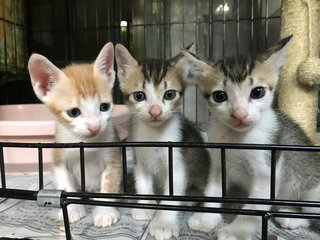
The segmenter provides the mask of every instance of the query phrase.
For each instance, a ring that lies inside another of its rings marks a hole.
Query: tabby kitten
[[[115,50],[120,86],[127,104],[131,108],[132,116],[131,141],[150,141],[154,142],[161,141],[184,142],[204,142],[198,130],[186,119],[181,115],[177,109],[186,86],[181,76],[181,67],[179,63],[180,55],[170,60],[164,60],[154,59],[144,60],[139,63],[133,58],[124,46],[117,44]],[[159,147],[155,148],[139,147],[135,147],[135,186],[138,194],[154,194],[156,189],[160,189],[161,194],[169,195],[168,156],[168,149]],[[173,185],[174,195],[186,195],[186,189],[193,187],[197,187],[201,193],[203,193],[207,180],[209,165],[209,154],[206,150],[202,149],[173,148]],[[179,231],[177,221],[177,212],[173,211],[160,211],[140,209],[132,209],[132,217],[137,220],[152,220],[149,226],[149,232],[157,239],[169,239],[173,236],[179,236]],[[161,204],[179,205],[179,202],[162,201]],[[156,203],[151,201],[140,201],[140,203]]]
[[[46,104],[56,118],[56,129],[55,140],[59,143],[88,142],[108,142],[119,141],[111,124],[111,114],[113,106],[112,99],[112,89],[115,78],[115,73],[113,69],[114,53],[114,48],[112,43],[107,43],[100,52],[97,58],[93,64],[72,64],[61,70],[51,63],[48,59],[41,55],[33,53],[28,62],[28,67],[34,92],[41,101]],[[85,155],[85,167],[86,191],[106,193],[118,193],[121,179],[121,171],[120,152],[116,149],[105,149],[101,148],[97,149],[87,148],[84,153]],[[53,168],[53,178],[56,188],[70,192],[79,191],[81,186],[80,173],[79,149],[69,148],[54,149]],[[101,207],[99,206],[94,208],[93,215],[94,225],[98,227],[103,227],[110,226],[118,221],[120,216],[117,210],[112,207]],[[85,208],[81,205],[69,205],[68,210],[69,220],[72,224],[85,216]],[[63,220],[62,211],[59,215],[59,219]]]
[[[186,52],[184,59],[186,76],[195,80],[203,94],[207,98],[212,115],[208,130],[208,142],[263,144],[311,145],[310,141],[300,127],[287,116],[273,107],[274,100],[278,82],[280,69],[285,61],[291,36],[283,39],[265,52],[265,54],[254,57],[227,58],[213,63],[207,63]],[[318,153],[302,152],[278,151],[276,161],[276,199],[319,200],[320,192],[320,158]],[[226,149],[227,184],[235,183],[240,185],[247,190],[249,198],[270,198],[270,151],[258,150],[236,150]],[[242,215],[238,215],[230,224],[223,227],[218,233],[218,240],[243,239],[251,239],[261,221],[260,217]],[[219,149],[210,149],[212,162],[209,181],[206,191],[206,196],[222,197],[221,181],[221,167],[220,163],[221,153]],[[221,214],[205,213],[195,213],[189,220],[189,227],[193,229],[208,232],[216,228],[222,220]],[[296,218],[280,218],[275,220],[283,227],[290,229],[308,225],[308,220]],[[269,206],[245,205],[244,208],[253,209],[268,210]],[[206,207],[221,207],[220,203],[207,203]],[[282,211],[293,211],[289,207],[282,206]],[[311,210],[303,207],[303,212]],[[313,207],[312,211],[317,211]]]

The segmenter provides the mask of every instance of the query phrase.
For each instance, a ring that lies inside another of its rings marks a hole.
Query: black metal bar
[[[211,43],[213,43],[213,7],[212,0],[209,1],[209,49],[208,48],[209,52],[208,59],[213,59],[213,48],[214,50],[213,44],[210,44]],[[198,34],[195,36],[198,37]],[[197,48],[199,47],[197,46],[196,46]],[[197,103],[199,102],[197,101],[196,101]],[[197,40],[196,42],[198,42]],[[197,111],[197,108],[196,109]]]
[[[64,223],[66,239],[69,240],[71,240],[72,239],[70,227],[68,213],[67,206],[69,205],[69,201],[64,200],[61,204],[62,211],[63,213]]]
[[[15,22],[9,19],[3,18],[5,17],[0,17],[0,21],[4,23],[9,24],[13,26],[22,27],[24,27],[24,25],[22,24],[17,23],[19,22]]]
[[[84,147],[80,147],[80,166],[81,170],[80,168],[81,173],[80,171],[81,177],[81,191],[84,192],[85,192],[86,183],[85,180],[85,158]]]
[[[221,169],[222,191],[222,197],[225,197],[226,195],[227,190],[226,177],[227,179],[226,174],[226,161],[225,148],[221,148]]]
[[[44,148],[40,147],[38,149],[38,165],[39,181],[39,190],[42,189],[43,189],[43,149]]]
[[[168,171],[169,187],[169,195],[172,196],[173,196],[173,190],[174,192],[173,185],[173,150],[171,146],[169,146],[168,149],[168,169],[169,167]]]
[[[270,197],[271,199],[275,199],[275,195],[276,181],[276,150],[271,150],[271,173],[270,190]]]
[[[4,198],[9,198],[27,200],[37,200],[37,197],[38,191],[24,190],[15,189],[5,188],[0,188],[0,196]]]
[[[7,23],[4,23],[3,33],[3,37],[4,47],[5,45],[4,50],[4,57],[5,67],[5,71],[8,71],[8,55],[7,44],[8,46],[7,41],[7,32],[5,31],[9,28],[5,25],[7,25]],[[6,16],[5,6],[2,10],[2,15],[4,19],[8,18]]]
[[[269,218],[267,213],[266,215],[262,216],[262,225],[261,236],[261,240],[268,240],[268,222]]]
[[[320,201],[283,200],[258,199],[256,198],[232,198],[210,197],[188,196],[174,196],[174,197],[167,195],[154,195],[132,194],[125,194],[103,193],[92,193],[70,192],[65,192],[63,196],[66,198],[69,197],[73,198],[90,199],[106,198],[113,199],[117,199],[126,201],[139,200],[167,201],[175,201],[200,202],[210,202],[230,204],[236,204],[234,203],[243,204],[252,204],[259,205],[280,206],[303,207],[320,208]],[[88,204],[91,200],[87,200],[89,201],[83,202],[83,204]]]
[[[183,142],[147,142],[112,142],[78,143],[29,143],[7,142],[0,142],[0,146],[5,147],[28,148],[36,148],[40,147],[45,148],[96,148],[119,147],[124,147],[122,146],[131,147],[163,147],[186,148],[210,148],[219,149],[223,148],[228,149],[258,150],[296,151],[311,152],[320,152],[320,146],[303,146],[301,145],[297,146],[293,145],[253,144],[246,144],[224,143],[205,143]]]
[[[236,54],[239,55],[239,51],[240,39],[240,0],[237,0],[237,7],[236,16],[237,20],[236,29],[237,37],[236,50]]]
[[[65,43],[64,41],[65,47],[65,62],[69,62],[72,58],[73,49],[73,45],[71,44],[72,38],[73,29],[72,28],[72,9],[74,9],[73,4],[73,0],[69,0],[65,1],[65,6],[64,4],[65,9],[64,13],[66,17],[64,18],[66,19],[65,26]]]
[[[253,53],[253,49],[254,35],[254,6],[255,0],[251,0],[251,19],[250,17],[251,24],[250,29],[251,27],[251,38],[250,51],[251,55]]]
[[[124,146],[120,149],[122,149],[122,162],[123,178],[123,189],[124,193],[127,193],[128,192],[127,175],[127,158],[126,147]]]
[[[2,188],[6,188],[6,179],[5,170],[4,157],[4,153],[3,148],[4,147],[0,146],[0,164],[1,180],[1,186]]]
[[[265,22],[265,48],[268,44],[268,42],[269,28],[268,30],[269,22],[269,7],[268,0],[266,0],[266,4],[265,19],[266,19]]]
[[[223,44],[222,48],[223,56],[221,57],[225,57],[226,39],[226,20],[225,11],[222,11],[223,15],[223,20],[222,18],[223,26]],[[225,5],[225,0],[223,0],[223,8]]]
[[[133,201],[124,202],[118,201],[106,201],[92,200],[92,199],[84,201],[78,198],[68,198],[68,204],[72,204],[94,206],[108,206],[112,207],[135,208],[148,209],[165,210],[176,211],[199,212],[221,213],[226,214],[234,214],[251,216],[270,217],[302,218],[307,219],[320,219],[320,213],[313,213],[291,212],[276,212],[265,210],[234,208],[205,207],[199,206],[172,205],[166,204],[151,204],[141,203]],[[171,200],[174,201],[176,200],[171,197]]]

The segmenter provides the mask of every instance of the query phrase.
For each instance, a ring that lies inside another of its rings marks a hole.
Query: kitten
[[[125,101],[130,108],[133,116],[132,118],[131,141],[150,141],[154,142],[161,141],[184,142],[204,142],[198,130],[186,119],[178,112],[177,108],[180,102],[186,86],[180,74],[179,55],[169,60],[150,59],[144,60],[139,63],[133,58],[124,46],[117,44],[115,49],[115,53],[118,70],[117,72],[120,83],[120,87],[124,95]],[[168,148],[140,148],[135,148],[135,186],[138,194],[154,194],[156,189],[160,189],[161,194],[169,195],[168,158]],[[208,171],[210,162],[209,157],[209,153],[204,149],[173,148],[173,165],[174,179],[173,183],[174,195],[185,195],[187,188],[197,187],[202,194],[207,183]],[[141,209],[132,209],[132,217],[137,220],[152,220],[149,226],[149,232],[157,239],[169,239],[173,236],[179,236],[179,231],[177,220],[177,212],[173,211],[160,211]],[[162,204],[176,205],[181,203],[166,201],[161,201]],[[151,201],[140,201],[140,203],[156,203]]]
[[[86,142],[113,142],[119,140],[111,124],[111,114],[113,106],[112,99],[112,89],[115,78],[115,73],[113,69],[114,53],[114,48],[112,43],[107,43],[100,52],[97,58],[93,64],[72,64],[61,70],[51,63],[48,59],[41,55],[35,53],[29,58],[28,67],[34,91],[37,96],[42,102],[46,104],[56,117],[56,128],[55,141],[59,143]],[[106,193],[118,193],[121,180],[121,163],[120,152],[116,149],[111,148],[105,149],[102,148],[96,149],[89,148],[85,150],[85,169],[86,191]],[[80,190],[80,160],[79,149],[67,148],[61,149],[54,149],[53,170],[53,180],[57,189],[73,192]],[[99,206],[94,209],[93,213],[94,225],[98,227],[110,226],[118,221],[120,216],[116,208]],[[84,206],[78,205],[69,205],[68,209],[69,221],[72,223],[77,221],[86,215]],[[59,215],[59,219],[63,220],[62,211]]]
[[[223,59],[214,63],[208,63],[197,58],[193,55],[185,52],[185,76],[195,80],[203,94],[207,98],[212,114],[208,131],[208,141],[219,143],[234,143],[296,145],[312,145],[310,141],[300,127],[287,116],[273,107],[273,103],[278,82],[280,69],[285,61],[291,36],[281,40],[262,55],[256,56]],[[276,199],[319,200],[320,192],[320,158],[318,153],[278,151],[276,162]],[[234,150],[226,149],[227,184],[235,183],[240,185],[248,191],[249,198],[270,198],[270,151],[258,150]],[[250,239],[261,222],[261,217],[238,215],[232,222],[221,229],[218,233],[218,240],[235,239]],[[206,196],[222,197],[221,178],[221,153],[219,149],[210,149],[212,162],[209,181],[206,191]],[[189,220],[189,227],[193,229],[208,232],[216,228],[222,220],[221,214],[203,213],[195,213]],[[308,220],[296,218],[279,218],[275,220],[284,228],[294,228],[308,225]],[[255,205],[245,205],[244,208],[253,209],[268,210],[269,206]],[[206,203],[207,207],[221,207],[221,203]],[[311,209],[304,208],[303,211],[320,211],[315,208]],[[283,206],[281,211],[293,211],[287,207]]]

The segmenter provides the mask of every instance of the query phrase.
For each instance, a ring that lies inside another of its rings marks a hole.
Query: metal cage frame
[[[275,195],[276,177],[276,151],[293,151],[320,152],[320,147],[316,146],[271,145],[255,144],[238,144],[204,143],[168,142],[124,142],[102,143],[24,143],[0,142],[0,166],[1,180],[0,197],[37,201],[39,206],[46,207],[59,207],[63,210],[65,233],[66,239],[71,240],[72,238],[68,215],[67,205],[73,204],[120,207],[123,208],[140,208],[160,210],[186,211],[193,212],[206,212],[228,214],[248,215],[261,217],[262,226],[261,239],[268,240],[268,228],[269,220],[276,217],[291,218],[320,219],[320,212],[301,212],[297,211],[289,212],[278,211],[271,208],[273,206],[307,207],[314,208],[320,208],[320,201],[308,201],[284,199],[276,199]],[[222,189],[222,197],[178,196],[174,195],[173,182],[173,148],[213,148],[220,149],[221,153]],[[231,198],[226,196],[226,173],[227,175],[225,152],[228,149],[237,149],[266,150],[271,152],[271,160],[270,197],[267,199]],[[130,147],[159,147],[168,149],[169,183],[169,195],[142,195],[128,192],[127,154],[126,149]],[[84,150],[87,148],[112,148],[121,148],[122,155],[123,177],[122,182],[123,192],[118,194],[112,193],[108,194],[104,193],[98,193],[86,192],[85,187],[85,161]],[[81,168],[81,192],[70,192],[55,190],[47,190],[43,188],[43,149],[48,148],[75,148],[79,149],[80,155],[79,159]],[[6,175],[4,159],[4,148],[28,148],[37,149],[38,153],[38,170],[39,190],[35,191],[6,188]],[[184,206],[156,204],[143,204],[135,202],[132,200],[181,201],[192,201],[197,203],[210,202],[229,204],[237,203],[244,204],[269,205],[270,210],[259,210],[236,208],[217,208],[198,206]],[[91,200],[94,199],[111,199],[115,201],[107,201]]]

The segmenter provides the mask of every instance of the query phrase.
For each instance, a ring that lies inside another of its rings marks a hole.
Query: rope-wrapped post
[[[288,114],[305,130],[307,134],[315,144],[320,145],[320,134],[316,132],[316,120],[318,104],[318,85],[320,82],[320,61],[319,57],[320,47],[320,0],[282,0],[282,12],[281,35],[284,37],[293,34],[293,39],[286,63],[283,67],[280,77],[280,86],[279,105],[282,110]]]

